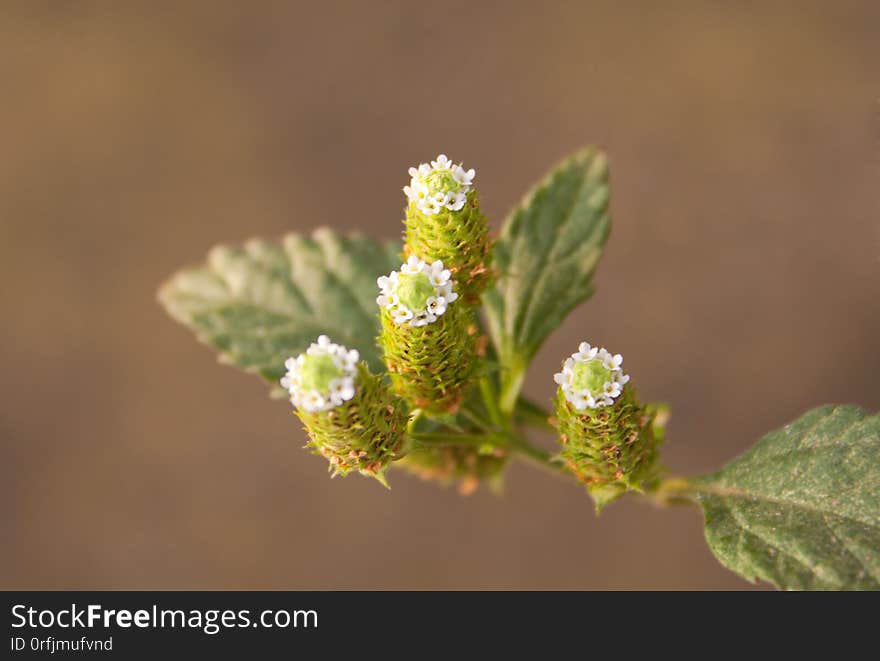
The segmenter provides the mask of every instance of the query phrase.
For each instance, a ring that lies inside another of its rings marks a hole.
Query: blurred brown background
[[[476,169],[481,197],[496,226],[526,188],[560,158],[586,143],[601,143],[612,157],[614,231],[597,278],[597,295],[549,339],[532,370],[527,393],[546,400],[558,361],[585,338],[622,352],[645,397],[671,401],[674,411],[665,462],[680,472],[709,471],[811,406],[836,400],[880,409],[880,224],[878,106],[880,95],[880,3],[460,3],[139,3],[5,2],[0,10],[0,274],[3,309],[0,444],[0,588],[142,587],[365,588],[377,587],[740,588],[748,585],[718,565],[704,543],[696,510],[656,510],[627,499],[597,519],[580,488],[519,465],[511,469],[503,498],[483,491],[469,498],[395,473],[390,495],[370,479],[328,480],[324,462],[300,449],[305,440],[286,402],[271,401],[257,379],[216,364],[213,354],[162,312],[154,297],[159,283],[181,265],[199,261],[212,244],[329,225],[392,237],[399,231],[407,167],[442,151]]]

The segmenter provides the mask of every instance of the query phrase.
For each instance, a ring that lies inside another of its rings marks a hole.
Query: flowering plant
[[[178,272],[160,289],[160,300],[170,314],[219,351],[223,360],[261,376],[290,401],[309,436],[309,447],[328,461],[333,476],[357,472],[388,485],[387,472],[394,467],[471,491],[482,483],[498,484],[510,459],[521,459],[583,484],[599,511],[626,493],[660,505],[690,503],[703,509],[708,545],[723,564],[750,580],[761,579],[787,589],[880,589],[880,417],[853,406],[821,406],[759,441],[753,448],[714,474],[692,477],[674,477],[659,462],[659,448],[665,440],[669,407],[641,400],[620,355],[583,341],[552,377],[558,386],[551,411],[521,395],[527,369],[542,343],[593,290],[593,276],[610,230],[608,172],[605,155],[589,147],[561,163],[516,206],[493,241],[477,195],[476,172],[443,156],[409,169],[402,248],[357,235],[347,237],[321,228],[308,237],[291,234],[276,242],[254,240],[242,246],[215,247],[204,265]],[[548,431],[556,441],[553,449],[538,444],[526,433],[529,427]]]

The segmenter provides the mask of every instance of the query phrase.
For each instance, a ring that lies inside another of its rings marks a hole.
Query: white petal
[[[466,200],[466,194],[459,192],[450,196],[446,204],[447,208],[453,211],[457,211],[463,208],[465,204]]]

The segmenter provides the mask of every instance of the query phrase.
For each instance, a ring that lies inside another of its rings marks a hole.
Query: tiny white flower
[[[442,261],[438,260],[432,263],[428,274],[432,285],[436,287],[443,287],[448,283],[451,277],[451,273],[450,270],[444,268]]]
[[[311,390],[304,393],[301,399],[303,408],[311,412],[315,412],[321,410],[326,407],[328,400],[324,398],[321,394],[313,390]]]
[[[587,342],[582,342],[579,346],[578,354],[582,359],[587,360],[594,358],[598,354],[599,348],[591,347]]]
[[[455,211],[462,209],[466,201],[467,197],[465,193],[459,192],[448,194],[448,200],[446,204],[446,208]]]
[[[356,369],[356,365],[360,358],[358,350],[350,350],[346,351],[345,348],[340,346],[340,355],[344,369],[347,371],[351,371]]]
[[[424,262],[415,256],[410,256],[407,261],[401,265],[400,272],[406,274],[413,275],[421,272],[424,264]],[[391,278],[397,280],[400,276],[395,276],[396,272],[392,272]]]
[[[613,356],[607,353],[603,360],[603,365],[606,369],[611,370],[616,370],[620,369],[620,365],[622,364],[623,358],[621,354],[617,354]]]
[[[603,388],[604,392],[603,394],[607,396],[612,398],[616,398],[621,392],[621,388],[619,383],[609,381],[604,384]]]
[[[431,167],[435,170],[448,170],[452,169],[452,164],[445,154],[440,154],[435,161],[431,161]]]
[[[419,327],[424,326],[433,321],[437,319],[435,316],[430,314],[427,310],[422,310],[414,314],[412,321],[409,323],[413,327]]]
[[[332,342],[326,335],[321,335],[306,351],[295,358],[288,358],[285,362],[286,373],[279,382],[290,394],[290,400],[296,407],[312,413],[330,409],[352,399],[356,392],[355,380],[359,355],[358,350],[349,350],[343,346]]]
[[[438,289],[438,293],[446,300],[447,304],[451,303],[457,300],[459,297],[458,293],[454,292],[452,289],[452,284],[448,282],[448,284]]]
[[[330,383],[329,398],[334,405],[338,406],[352,398],[355,392],[353,379],[350,377],[336,378]]]
[[[445,205],[445,196],[441,199],[439,199],[435,196],[428,199],[425,204],[425,208],[424,212],[428,215],[434,215],[438,213],[442,210]]]
[[[427,309],[434,317],[442,315],[446,310],[447,304],[445,298],[441,296],[437,297],[430,297],[427,301]]]
[[[394,322],[398,324],[402,324],[413,319],[414,315],[412,311],[405,307],[399,306],[392,311],[393,318]]]
[[[475,176],[475,169],[471,169],[466,172],[460,165],[453,167],[453,176],[457,182],[463,186],[471,186],[472,183]]]

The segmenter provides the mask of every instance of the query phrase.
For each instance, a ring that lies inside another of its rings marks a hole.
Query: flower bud
[[[450,271],[438,260],[429,265],[413,255],[400,269],[378,279],[380,290],[377,302],[381,307],[380,313],[382,330],[379,341],[395,392],[414,406],[432,414],[455,413],[475,368],[477,328],[473,311],[460,303]]]
[[[495,490],[500,489],[503,471],[506,464],[507,456],[503,450],[496,448],[488,449],[484,452],[471,447],[451,446],[421,447],[414,449],[395,465],[425,480],[439,482],[445,485],[456,483],[459,492],[463,495],[469,495],[475,491],[481,483],[486,482]]]
[[[442,153],[436,160],[410,169],[411,183],[403,189],[408,199],[405,221],[405,250],[407,255],[412,255],[429,263],[440,260],[460,284],[460,293],[467,305],[475,305],[493,277],[490,269],[491,255],[491,243],[488,236],[488,224],[480,210],[478,198],[473,185],[475,169],[464,170],[462,166],[454,164]]]
[[[555,413],[562,449],[560,454],[568,470],[585,484],[599,510],[628,490],[641,491],[645,483],[657,476],[658,445],[662,442],[665,417],[660,408],[642,406],[638,401],[626,375],[622,370],[623,357],[581,342],[578,351],[565,360],[561,371],[553,377],[559,386],[555,402]]]
[[[359,362],[359,353],[332,342],[323,334],[305,353],[285,361],[287,372],[280,383],[291,395],[290,399],[310,438],[307,446],[328,459],[333,475],[345,475],[354,470],[378,480],[388,487],[385,475],[388,465],[405,454],[407,413],[402,403],[395,399],[379,375],[372,375],[364,362]]]

